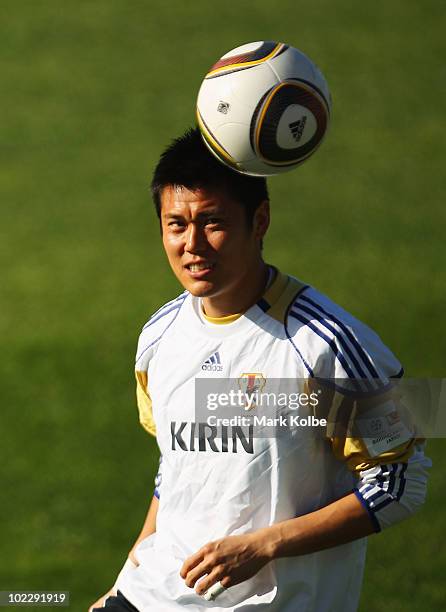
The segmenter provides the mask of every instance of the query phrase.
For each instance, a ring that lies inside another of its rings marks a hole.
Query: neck
[[[203,298],[202,303],[205,314],[211,317],[222,317],[245,312],[263,296],[265,290],[268,278],[268,267],[261,258],[257,263],[253,270],[251,267],[236,284],[228,290],[218,295]]]

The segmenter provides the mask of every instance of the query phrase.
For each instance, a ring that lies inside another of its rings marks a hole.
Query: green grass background
[[[445,217],[445,5],[437,0],[378,0],[372,3],[319,0],[305,3],[290,0],[245,2],[106,0],[2,0],[0,4],[0,97],[1,295],[0,330],[3,354],[0,363],[1,412],[0,519],[1,538],[0,589],[70,589],[72,611],[81,611],[110,586],[141,526],[151,495],[157,450],[138,424],[134,398],[133,361],[138,331],[153,310],[180,291],[161,252],[157,225],[147,190],[152,168],[162,147],[194,120],[194,99],[204,72],[221,54],[243,42],[264,39],[284,40],[302,49],[317,61],[329,80],[334,100],[333,120],[327,140],[315,157],[294,172],[270,180],[273,222],[265,247],[267,260],[317,286],[376,329],[403,362],[409,376],[444,376],[445,300],[444,251]],[[371,539],[360,612],[438,611],[445,608],[445,442],[437,439],[428,446],[434,463],[427,505],[419,517]]]

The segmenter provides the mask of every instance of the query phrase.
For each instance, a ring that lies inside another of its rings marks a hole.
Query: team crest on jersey
[[[245,410],[253,410],[256,406],[255,396],[261,393],[266,383],[266,379],[262,373],[256,372],[251,373],[242,373],[238,380],[238,383],[241,390],[250,401],[245,403]]]

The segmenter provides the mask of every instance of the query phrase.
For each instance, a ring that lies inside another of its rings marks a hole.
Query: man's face
[[[186,188],[169,186],[163,189],[161,196],[161,223],[163,244],[171,267],[182,286],[192,294],[199,297],[212,297],[219,296],[241,287],[247,272],[261,260],[260,251],[260,241],[266,230],[268,223],[267,202],[256,213],[252,229],[248,225],[245,212],[240,204],[229,197],[222,191],[201,189],[191,191]]]

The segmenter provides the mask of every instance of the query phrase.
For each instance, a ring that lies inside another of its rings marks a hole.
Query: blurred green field
[[[276,39],[295,44],[315,59],[329,79],[335,104],[330,134],[316,157],[296,171],[271,180],[273,225],[265,245],[267,260],[320,288],[376,329],[404,363],[408,376],[445,376],[445,171],[445,5],[437,0],[361,3],[321,0],[304,4],[289,0],[226,3],[124,0],[2,0],[0,7],[0,137],[1,251],[2,265],[0,328],[3,355],[0,364],[1,407],[0,589],[63,589],[71,591],[71,610],[82,611],[112,583],[142,523],[151,496],[157,448],[138,425],[134,396],[133,361],[138,331],[153,310],[180,291],[161,252],[158,229],[148,192],[151,170],[162,147],[194,120],[194,99],[204,72],[224,52],[249,40]],[[428,501],[422,515],[371,540],[360,611],[435,612],[446,608],[446,553],[443,545],[446,478],[445,440],[435,440],[428,447],[434,463]]]

